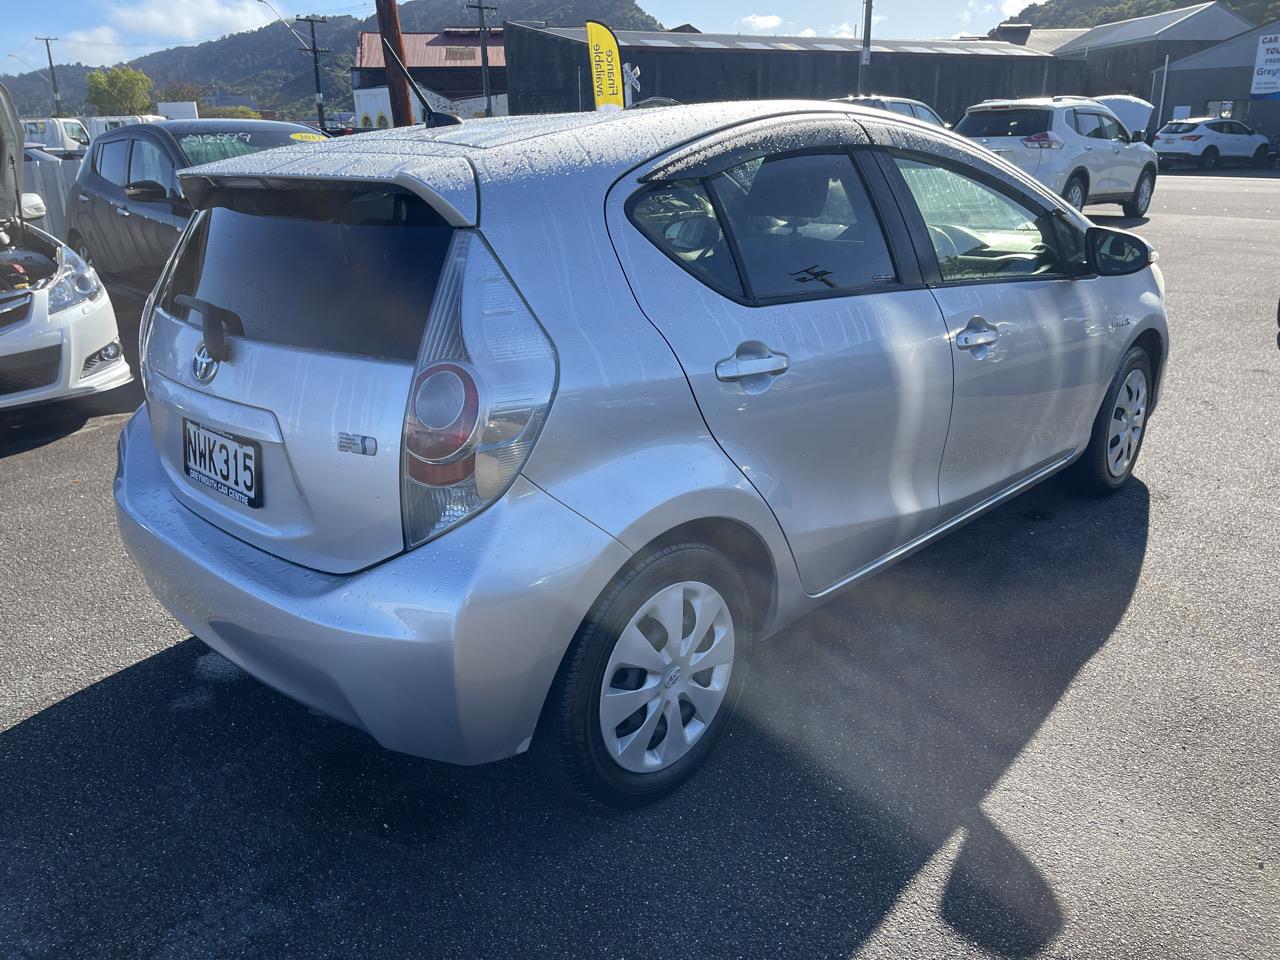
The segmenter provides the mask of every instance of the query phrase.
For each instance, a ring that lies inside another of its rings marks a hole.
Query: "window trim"
[[[128,157],[126,165],[126,178],[129,183],[135,182],[132,178],[132,162],[135,142],[145,142],[155,148],[164,159],[169,163],[172,177],[171,192],[168,199],[172,199],[176,196],[181,196],[178,184],[177,171],[180,167],[175,163],[170,153],[160,139],[140,131],[129,136],[130,144]]]
[[[710,177],[678,177],[670,179],[642,177],[636,182],[637,188],[627,198],[623,207],[626,218],[644,243],[650,244],[694,281],[717,295],[746,307],[765,307],[926,288],[926,284],[910,232],[893,200],[892,187],[884,178],[872,155],[876,148],[870,144],[833,144],[828,147],[816,146],[761,155],[772,158],[810,155],[845,156],[850,160],[854,172],[863,186],[895,270],[896,280],[890,283],[864,284],[853,288],[761,296],[755,295],[745,269],[737,238],[730,226],[723,205],[708,184]],[[642,195],[655,187],[690,180],[697,181],[709,198],[733,259],[742,295],[718,288],[693,271],[661,245],[651,240],[635,221],[633,212]]]
[[[944,168],[973,180],[1027,207],[1043,216],[1061,219],[1065,215],[1059,207],[1048,205],[1041,199],[978,168],[925,152],[891,147],[877,147],[876,158],[897,200],[903,216],[909,227],[925,284],[930,287],[954,287],[996,283],[1000,284],[1060,280],[1077,280],[1092,277],[1093,273],[1075,273],[1064,271],[1041,274],[945,280],[926,222],[912,193],[895,161],[896,156]],[[1055,225],[1052,232],[1057,233],[1060,228]]]
[[[120,136],[98,142],[94,145],[94,160],[93,169],[95,174],[104,182],[123,193],[127,185],[129,173],[129,167],[131,160],[132,147],[131,136]],[[105,148],[114,143],[123,143],[125,147],[124,174],[126,183],[122,184],[117,184],[106,177],[100,169],[102,156]]]

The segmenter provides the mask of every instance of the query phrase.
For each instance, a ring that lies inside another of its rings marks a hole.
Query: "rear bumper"
[[[254,676],[292,698],[366,731],[387,748],[452,763],[471,764],[500,759],[527,748],[548,689],[566,648],[591,604],[630,555],[622,545],[521,477],[501,501],[435,541],[354,575],[330,575],[288,563],[234,538],[182,506],[170,494],[153,445],[145,406],[134,415],[122,432],[114,488],[119,526],[126,546],[158,599],[189,631]]]
[[[1157,150],[1157,155],[1161,163],[1176,162],[1186,162],[1197,161],[1201,158],[1199,154],[1194,154],[1184,151],[1173,151]]]
[[[123,354],[114,361],[85,369],[86,359],[119,337],[114,311],[108,295],[103,291],[95,299],[51,315],[47,314],[47,293],[38,290],[32,300],[30,317],[0,332],[0,365],[7,363],[44,367],[46,362],[32,363],[38,358],[50,357],[48,377],[40,376],[41,382],[25,389],[0,392],[0,409],[102,392],[132,382],[132,372]]]

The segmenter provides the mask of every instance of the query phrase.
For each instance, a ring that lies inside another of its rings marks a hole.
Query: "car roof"
[[[1236,118],[1206,116],[1204,117],[1174,118],[1166,121],[1166,124],[1175,123],[1181,123],[1198,124],[1226,120],[1231,120]]]

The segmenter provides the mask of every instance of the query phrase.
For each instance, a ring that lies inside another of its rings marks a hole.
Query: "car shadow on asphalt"
[[[567,805],[546,790],[523,758],[477,768],[456,768],[389,753],[360,733],[277,696],[192,638],[109,677],[0,733],[0,890],[0,954],[29,956],[518,957],[850,957],[904,897],[923,904],[962,937],[994,956],[1033,957],[1054,940],[1068,920],[1043,871],[983,808],[984,799],[1023,754],[1036,754],[1036,733],[1087,662],[1107,642],[1131,600],[1147,548],[1148,492],[1137,480],[1104,502],[1078,499],[1054,482],[1032,491],[814,612],[757,650],[741,711],[707,768],[675,795],[643,811],[621,814]]]

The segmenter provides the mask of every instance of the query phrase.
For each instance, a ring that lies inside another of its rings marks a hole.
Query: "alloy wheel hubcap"
[[[1149,205],[1153,191],[1152,180],[1148,177],[1144,177],[1139,188],[1138,206],[1144,213]]]
[[[599,724],[608,753],[623,769],[642,774],[664,769],[683,757],[707,731],[722,703],[727,690],[734,657],[734,623],[724,598],[710,585],[692,580],[667,586],[641,605],[619,636],[606,667],[599,700]]]
[[[1139,448],[1147,410],[1148,385],[1146,376],[1142,370],[1134,369],[1127,375],[1117,396],[1110,423],[1107,450],[1107,464],[1112,477],[1123,477],[1131,468]]]
[[[1083,208],[1084,203],[1084,193],[1083,188],[1078,184],[1074,184],[1069,192],[1068,199],[1071,205],[1078,210]]]

